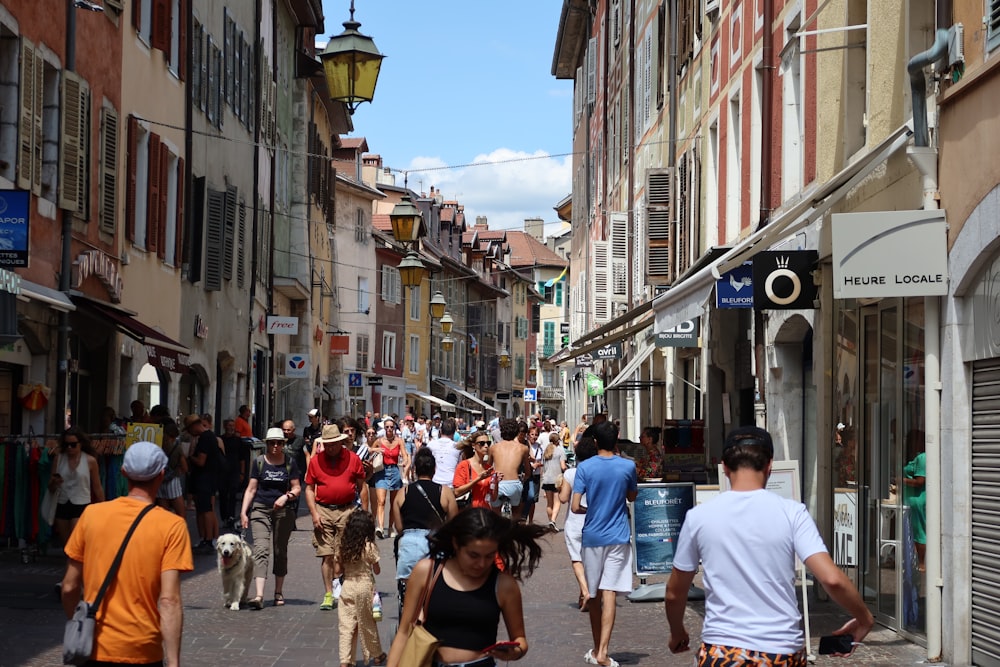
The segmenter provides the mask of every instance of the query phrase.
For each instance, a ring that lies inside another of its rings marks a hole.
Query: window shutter
[[[18,141],[17,187],[26,190],[32,190],[34,152],[33,148],[34,136],[34,67],[35,61],[33,44],[23,37],[21,41],[20,64],[20,94]]]
[[[610,213],[611,235],[610,241],[611,253],[611,280],[612,294],[619,296],[627,296],[628,290],[628,217],[626,213]]]
[[[187,210],[188,224],[191,228],[186,231],[189,247],[186,257],[187,263],[187,277],[190,283],[196,283],[202,280],[203,258],[205,251],[206,183],[206,176],[192,176],[191,205]]]
[[[45,63],[39,52],[35,51],[33,55],[34,61],[32,72],[34,79],[32,90],[34,98],[33,105],[33,126],[31,180],[31,191],[37,196],[42,196],[42,174],[44,137],[43,126],[44,92],[44,75]]]
[[[157,207],[159,211],[158,216],[159,220],[157,246],[157,256],[162,260],[166,260],[167,215],[167,204],[169,189],[169,176],[168,172],[170,153],[166,146],[160,143],[159,189],[159,201],[150,202]]]
[[[237,283],[239,288],[243,289],[245,281],[246,232],[246,225],[247,211],[245,202],[241,201],[239,204],[238,245],[237,264]]]
[[[589,40],[587,56],[587,103],[594,104],[596,100],[597,74],[597,38],[593,37]]]
[[[152,252],[157,252],[160,234],[160,189],[161,185],[160,172],[161,163],[160,159],[161,145],[159,135],[150,132],[148,144],[147,197],[146,211],[147,215],[146,242],[146,249]]]
[[[59,157],[59,194],[58,203],[60,208],[73,211],[77,210],[79,203],[79,181],[82,176],[80,169],[81,135],[82,81],[74,72],[63,70],[61,81],[61,90],[60,127],[61,143]]]
[[[142,0],[132,0],[132,9],[131,13],[132,19],[132,24],[136,31],[140,31],[141,25],[141,10]]]
[[[129,116],[127,127],[127,178],[125,211],[126,237],[129,241],[135,241],[137,186],[137,173],[138,167],[137,163],[139,131],[138,122],[134,116]]]
[[[988,14],[986,18],[987,30],[987,38],[986,45],[988,50],[991,50],[1000,44],[1000,0],[991,0],[988,4]]]
[[[186,23],[187,17],[187,4],[188,0],[178,0],[178,53],[173,57],[176,57],[177,71],[178,78],[182,81],[186,80],[187,52],[186,37],[187,27]]]
[[[608,321],[610,308],[609,299],[609,278],[608,274],[609,256],[608,241],[593,241],[592,246],[592,254],[594,275],[593,280],[593,306],[592,310],[595,323],[602,323]]]
[[[235,229],[236,219],[238,215],[237,204],[237,196],[238,192],[236,186],[228,186],[225,196],[224,225],[224,240],[222,264],[222,271],[223,277],[227,280],[232,280],[234,257]]]
[[[671,233],[673,218],[673,169],[669,168],[649,169],[646,176],[647,216],[648,225],[647,232],[649,243],[647,269],[647,277],[654,283],[670,282],[673,278],[670,259]]]
[[[100,194],[98,218],[101,231],[113,235],[117,229],[117,202],[118,116],[115,110],[109,107],[103,107],[101,111],[101,141],[99,173],[99,188]]]
[[[184,205],[185,199],[185,163],[184,158],[178,157],[177,162],[177,199],[176,203],[177,213],[176,217],[175,252],[174,262],[175,266],[181,266],[183,262],[184,252],[184,247],[185,209]]]
[[[383,301],[389,301],[390,299],[389,295],[390,285],[390,280],[388,269],[389,269],[388,265],[383,265],[381,271],[381,284],[380,295]]]
[[[650,120],[654,84],[653,77],[653,59],[652,48],[653,38],[651,30],[646,33],[643,43],[644,56],[643,69],[643,125],[645,126]]]
[[[170,61],[171,23],[171,0],[152,0],[151,46],[155,49],[161,50],[164,54],[166,60]]]
[[[207,193],[207,223],[205,243],[205,289],[211,291],[222,290],[222,270],[224,254],[224,218],[226,206],[226,193],[209,189]]]
[[[689,250],[687,241],[688,237],[689,215],[691,204],[689,186],[691,153],[687,152],[681,156],[678,166],[677,221],[676,228],[676,255],[677,275],[681,274],[689,267]]]
[[[234,84],[233,77],[234,62],[233,53],[233,36],[235,29],[235,25],[228,12],[228,8],[224,8],[224,30],[223,47],[224,69],[224,81],[220,82],[224,95],[225,102],[232,105],[233,99]]]

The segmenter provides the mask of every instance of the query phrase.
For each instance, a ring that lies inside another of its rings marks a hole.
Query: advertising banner
[[[602,347],[598,348],[594,351],[594,356],[598,359],[621,359],[623,356],[623,347],[621,342],[615,342],[613,343],[609,343]]]
[[[686,513],[695,506],[695,485],[687,483],[669,484],[657,483],[653,484],[640,484],[632,513],[632,533],[635,574],[639,577],[656,574],[667,574],[671,572],[676,544]]]
[[[813,309],[817,293],[812,273],[818,261],[818,252],[813,250],[776,252],[768,251],[758,253],[753,259],[754,307],[761,310]]]
[[[594,374],[588,373],[586,376],[586,380],[587,396],[599,396],[604,394],[604,384],[602,379],[598,376]]]
[[[0,266],[9,267],[27,267],[29,252],[29,192],[24,190],[5,190],[0,192]]]
[[[752,308],[754,304],[753,265],[749,262],[727,272],[716,282],[716,308]]]
[[[670,329],[656,333],[654,339],[655,347],[699,347],[699,317],[694,319],[685,321]]]

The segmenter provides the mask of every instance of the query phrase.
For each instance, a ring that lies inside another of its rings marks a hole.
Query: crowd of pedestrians
[[[561,531],[578,588],[577,606],[589,619],[591,644],[581,658],[584,664],[616,666],[611,647],[618,596],[631,592],[633,579],[630,512],[641,479],[657,480],[664,476],[658,429],[644,429],[635,458],[621,455],[616,425],[599,415],[575,426],[536,419],[500,419],[465,426],[456,419],[416,415],[328,419],[312,409],[301,435],[291,419],[276,423],[265,432],[263,453],[254,453],[250,409],[243,405],[217,436],[209,415],[188,415],[179,425],[166,414],[147,414],[139,404],[132,414],[163,425],[163,444],[137,443],[127,450],[122,468],[130,494],[106,504],[85,433],[71,427],[61,437],[49,490],[59,498],[54,521],[69,560],[60,595],[69,617],[85,591],[95,591],[133,521],[145,543],[124,558],[118,584],[99,623],[95,661],[177,664],[181,637],[180,574],[192,568],[191,554],[210,553],[221,531],[249,532],[255,577],[246,607],[263,609],[267,576],[274,575],[272,606],[282,607],[290,539],[303,495],[323,589],[319,610],[338,610],[340,666],[354,665],[359,641],[365,665],[404,665],[404,645],[417,618],[438,640],[434,666],[494,667],[498,661],[519,660],[530,650],[519,586],[543,557],[542,536]],[[804,665],[803,639],[791,576],[797,556],[853,618],[838,631],[860,643],[874,622],[853,585],[833,563],[805,507],[765,491],[774,448],[766,430],[745,427],[728,434],[721,459],[732,490],[689,512],[678,541],[665,604],[670,651],[697,650],[697,665]],[[381,571],[378,541],[392,538],[400,615],[396,639],[383,651],[376,624],[383,616],[374,576]],[[699,568],[704,572],[706,615],[700,646],[692,647],[683,622],[687,593]],[[198,539],[193,548],[183,516],[193,509]],[[501,619],[509,639],[496,643]],[[144,505],[163,506],[143,520]],[[140,629],[142,634],[128,643],[123,637]]]

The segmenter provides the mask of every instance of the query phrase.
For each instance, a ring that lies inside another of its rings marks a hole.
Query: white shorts
[[[596,547],[582,547],[582,561],[584,568],[586,582],[592,598],[597,596],[598,590],[614,591],[620,593],[630,593],[632,589],[632,558],[631,545],[627,543]]]

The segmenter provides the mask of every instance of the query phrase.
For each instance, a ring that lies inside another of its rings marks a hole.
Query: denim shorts
[[[402,489],[403,486],[398,465],[392,464],[387,464],[381,472],[374,474],[372,478],[376,489],[397,490]]]
[[[398,540],[398,553],[396,565],[396,579],[407,579],[410,575],[415,564],[420,560],[427,557],[429,552],[427,537],[430,531],[426,529],[405,529]]]

